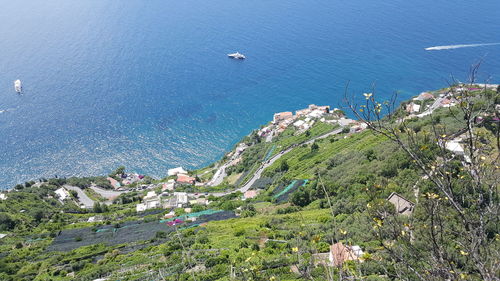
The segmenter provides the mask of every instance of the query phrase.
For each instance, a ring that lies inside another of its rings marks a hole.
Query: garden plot
[[[288,186],[284,187],[278,187],[273,193],[273,198],[277,200],[278,203],[280,203],[288,200],[290,194],[297,190],[299,187],[304,186],[307,184],[308,180],[293,180]]]
[[[111,225],[101,226],[97,228],[91,227],[76,229],[63,230],[54,240],[52,244],[47,249],[47,251],[70,251],[80,247],[102,243],[108,245],[115,245],[151,239],[155,237],[157,232],[169,233],[175,231],[175,227],[166,224],[168,223],[156,221],[151,222],[135,221],[124,223],[120,225]],[[178,226],[180,228],[195,227],[203,223],[211,221],[224,220],[236,217],[233,211],[222,211],[203,214],[196,218],[196,221],[184,223]]]

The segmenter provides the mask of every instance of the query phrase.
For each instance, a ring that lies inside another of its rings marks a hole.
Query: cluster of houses
[[[405,108],[406,112],[410,114],[410,117],[415,117],[413,116],[421,117],[425,116],[429,114],[434,110],[441,107],[445,108],[455,106],[458,102],[454,96],[454,92],[443,92],[434,94],[427,92],[423,92],[417,96],[418,97],[413,98],[411,102],[407,104]],[[465,89],[459,88],[454,90],[458,93],[462,92]],[[434,101],[431,105],[429,101]]]
[[[178,167],[173,169],[168,170],[168,175],[176,177],[175,179],[170,179],[161,185],[161,194],[158,194],[154,191],[148,191],[146,195],[143,199],[142,203],[136,205],[136,212],[142,212],[149,209],[162,208],[168,209],[169,208],[181,208],[196,204],[203,205],[208,205],[209,203],[206,198],[195,196],[191,196],[185,192],[174,192],[177,185],[191,185],[195,184],[196,180],[194,177],[190,177],[182,167]]]
[[[268,142],[272,141],[272,137],[277,135],[284,131],[288,127],[292,125],[300,131],[304,131],[312,127],[317,120],[324,122],[332,122],[336,120],[344,118],[344,114],[335,107],[332,111],[329,106],[319,106],[311,103],[307,108],[295,111],[295,115],[291,112],[283,112],[275,113],[271,124],[259,130],[258,135],[261,137],[266,137],[266,141]],[[335,117],[330,120],[325,119],[326,116]]]
[[[188,193],[184,192],[174,192],[171,194],[167,192],[163,192],[159,195],[154,191],[149,191],[145,197],[143,198],[142,203],[136,205],[136,212],[142,212],[151,209],[163,208],[164,209],[185,208],[186,212],[191,211],[187,207],[198,204],[199,205],[208,205],[209,201],[205,198],[201,197],[191,197]]]
[[[244,151],[249,147],[247,144],[243,143],[239,143],[235,150],[235,151],[232,152],[228,154],[229,160],[227,166],[228,167],[236,165],[242,160],[241,156]]]
[[[123,188],[121,187],[126,186],[140,181],[144,179],[144,175],[136,174],[138,173],[134,173],[128,174],[124,173],[120,175],[116,175],[119,177],[120,181],[112,177],[108,177],[107,179],[112,187],[117,190]]]
[[[438,92],[434,94],[429,92],[423,92],[416,97],[412,99],[412,101],[406,105],[405,111],[410,114],[410,117],[421,117],[425,116],[429,114],[434,110],[441,107],[451,107],[458,104],[457,98],[456,100],[455,95],[459,95],[465,91],[474,91],[484,89],[488,89],[493,90],[497,89],[498,85],[496,84],[478,84],[476,88],[469,88],[465,86],[455,88],[451,91],[442,92]],[[428,101],[434,101],[434,104],[429,104]]]
[[[173,183],[172,181],[168,182],[169,184],[173,184],[173,185],[172,187],[171,185],[172,191],[175,186],[175,184],[181,184],[194,185],[196,182],[196,178],[189,176],[187,171],[185,170],[181,167],[176,167],[178,168],[169,169],[168,172],[168,177],[175,176],[176,178]]]

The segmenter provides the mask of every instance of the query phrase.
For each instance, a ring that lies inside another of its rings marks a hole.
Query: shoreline
[[[261,129],[258,128],[254,129],[248,134],[244,136],[237,142],[233,145],[231,149],[224,153],[222,157],[217,160],[212,161],[210,164],[201,167],[197,169],[189,170],[189,172],[208,169],[211,166],[218,167],[219,164],[226,165],[221,163],[227,156],[232,153],[237,149],[238,145],[242,143],[244,139],[252,135],[256,131],[262,130],[262,127],[266,128],[269,124],[273,124],[274,120],[260,126]],[[418,99],[422,95],[428,93],[437,93],[444,90],[449,89],[448,87],[436,90],[428,91],[421,92],[418,96],[414,96],[408,100],[400,102],[398,106],[399,107],[407,102],[412,103]],[[472,85],[464,84],[462,85],[467,86],[476,86],[480,89],[487,89],[491,90],[496,89],[500,86],[500,84],[482,83],[476,83]],[[446,107],[453,106],[453,104],[447,106],[440,103],[437,105],[435,104],[430,111],[428,110],[416,115],[410,115],[410,117],[415,117],[420,118],[426,116],[430,114],[436,109],[442,107]],[[35,184],[41,184],[40,179],[34,180],[28,180],[23,183],[23,182],[18,183],[11,187],[4,189],[0,190],[0,193],[7,193],[15,191],[15,186],[21,184],[32,181],[35,181]],[[70,176],[68,177],[57,177],[64,179],[71,178],[77,176]],[[442,97],[436,97],[437,101],[443,101]],[[96,177],[96,175],[85,177],[76,177],[81,178]],[[160,180],[163,178],[152,178],[155,180]],[[276,113],[275,116],[276,118],[276,115],[281,113]],[[352,120],[357,122],[359,120]],[[334,110],[338,110],[336,107]],[[168,168],[164,169],[168,171]],[[297,110],[298,112],[302,110]]]

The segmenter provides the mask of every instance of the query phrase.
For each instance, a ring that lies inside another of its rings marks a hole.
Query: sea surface
[[[465,81],[470,64],[483,59],[480,75],[482,79],[491,78],[491,82],[500,83],[500,45],[484,45],[426,51],[428,47],[500,42],[500,0],[384,0],[230,0],[45,0],[0,0],[0,188],[9,188],[18,183],[42,177],[104,175],[120,165],[125,165],[128,170],[159,177],[165,176],[168,168],[179,166],[191,169],[201,167],[218,159],[245,135],[271,119],[274,112],[302,109],[311,103],[340,106],[347,81],[352,92],[360,96],[374,85],[378,95],[384,98],[399,90],[402,100],[426,90],[447,86],[452,76]],[[228,59],[225,54],[238,51],[248,56],[244,62]],[[21,78],[25,94],[16,95],[12,82]]]

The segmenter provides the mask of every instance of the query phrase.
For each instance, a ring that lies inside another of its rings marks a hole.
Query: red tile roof
[[[182,174],[178,174],[177,177],[177,182],[184,183],[194,184],[194,183],[196,179],[187,175]]]

